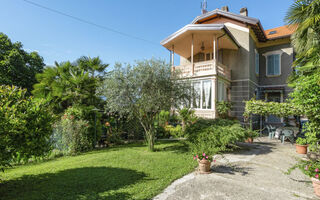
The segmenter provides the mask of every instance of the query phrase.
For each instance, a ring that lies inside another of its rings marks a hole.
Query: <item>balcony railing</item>
[[[184,77],[195,77],[199,76],[216,75],[223,77],[229,80],[231,80],[231,70],[226,66],[220,63],[217,64],[212,60],[209,61],[199,62],[192,64],[194,65],[190,64],[177,66],[176,65],[174,70],[180,71],[183,78]]]

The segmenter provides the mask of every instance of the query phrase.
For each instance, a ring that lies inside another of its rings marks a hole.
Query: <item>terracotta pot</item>
[[[247,143],[253,143],[253,138],[249,137],[247,140],[244,141]]]
[[[308,145],[302,145],[296,144],[296,152],[299,154],[307,154],[307,149]]]
[[[320,197],[320,181],[318,179],[312,178],[311,179],[313,184],[315,195],[316,193],[316,196]]]
[[[198,168],[200,173],[202,174],[206,174],[210,173],[211,167],[211,162],[207,160],[200,160],[198,159],[199,168]]]

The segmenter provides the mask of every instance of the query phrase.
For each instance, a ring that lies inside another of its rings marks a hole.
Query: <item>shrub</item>
[[[54,148],[59,150],[67,154],[72,154],[72,155],[92,149],[92,138],[89,129],[89,122],[80,118],[83,116],[83,111],[79,109],[70,107],[66,110],[65,114],[61,118],[61,120],[56,123],[54,127],[55,127],[53,137],[54,144]]]
[[[183,127],[179,125],[175,126],[171,125],[167,125],[165,128],[166,131],[169,132],[170,135],[176,138],[180,138],[185,136],[184,132],[182,128]]]
[[[300,137],[296,140],[296,144],[301,145],[306,145],[308,143],[306,138],[302,138]]]
[[[201,152],[205,152],[209,154],[214,154],[219,153],[225,151],[231,150],[235,143],[239,141],[243,141],[247,136],[247,131],[243,128],[241,126],[237,121],[219,119],[213,120],[206,120],[202,119],[190,127],[187,131],[189,135],[189,141],[191,150],[195,153]]]
[[[15,157],[18,160],[28,161],[32,157],[37,158],[45,156],[51,149],[50,136],[52,133],[52,116],[48,110],[46,102],[38,100],[35,100],[31,97],[26,97],[26,90],[18,88],[14,86],[0,86],[0,170],[9,165]]]
[[[179,114],[178,117],[180,119],[182,126],[183,131],[185,131],[187,127],[195,123],[197,120],[198,119],[196,115],[195,116],[195,111],[189,108],[184,108],[178,111]]]
[[[297,164],[287,170],[286,174],[290,174],[293,170],[297,169],[297,168],[301,170],[303,173],[311,178],[316,178],[314,179],[320,180],[320,161],[313,161],[307,160],[309,161],[301,160],[297,163]]]
[[[230,109],[231,111],[231,106],[232,106],[231,102],[225,101],[217,101],[216,104],[216,109],[219,117],[224,119],[228,118],[229,114]]]

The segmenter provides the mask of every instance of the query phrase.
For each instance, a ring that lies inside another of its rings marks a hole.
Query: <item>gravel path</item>
[[[254,144],[241,144],[246,149],[232,154],[225,154],[224,157],[217,157],[217,162],[213,164],[212,169],[213,173],[206,175],[202,175],[195,172],[188,175],[172,183],[165,191],[154,198],[154,200],[217,200],[288,200],[305,199],[303,200],[317,199],[313,192],[312,184],[309,178],[302,174],[299,170],[295,170],[291,175],[285,175],[284,172],[295,163],[297,158],[303,157],[295,153],[295,146],[288,143],[282,144],[277,140],[270,140],[267,138],[258,138]]]

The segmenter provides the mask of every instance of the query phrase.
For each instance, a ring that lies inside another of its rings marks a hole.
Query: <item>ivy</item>
[[[245,108],[244,117],[248,117],[253,114],[259,115],[263,116],[274,115],[278,117],[286,117],[296,115],[302,115],[303,113],[303,109],[299,106],[290,102],[281,103],[275,102],[267,102],[260,100],[251,99],[251,100],[244,102],[246,103]]]

